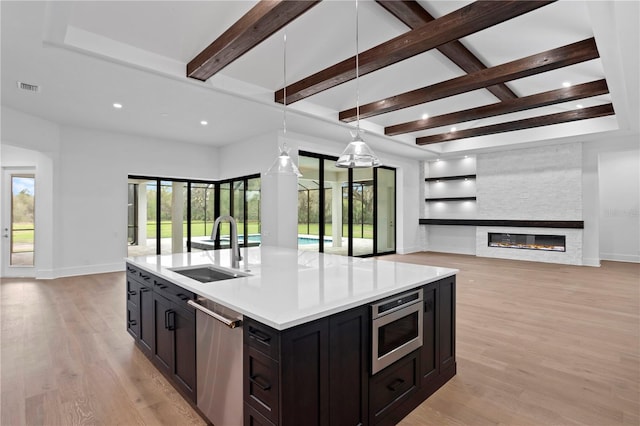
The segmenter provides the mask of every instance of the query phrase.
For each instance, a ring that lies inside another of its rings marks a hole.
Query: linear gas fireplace
[[[523,234],[499,233],[488,233],[488,247],[494,247],[520,249],[566,252],[566,237],[563,235],[545,235]]]

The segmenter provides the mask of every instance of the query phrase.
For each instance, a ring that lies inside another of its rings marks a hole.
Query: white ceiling
[[[1,1],[1,104],[59,123],[220,146],[278,130],[282,124],[282,106],[273,102],[273,92],[283,87],[283,30],[277,33],[204,83],[185,77],[186,64],[256,3],[252,1],[61,1]],[[639,7],[637,1],[559,1],[460,40],[489,67],[595,36],[601,58],[572,66],[506,83],[519,97],[560,88],[564,80],[576,84],[606,78],[612,93],[594,98],[458,125],[462,129],[573,109],[576,103],[589,106],[613,102],[615,116],[418,147],[414,138],[449,130],[435,129],[390,138],[383,135],[384,126],[419,119],[424,112],[432,116],[496,102],[496,98],[483,89],[364,120],[365,139],[377,150],[418,158],[451,155],[520,144],[550,144],[560,139],[585,140],[638,132],[638,98]],[[287,83],[292,83],[355,54],[355,2],[324,0],[287,26]],[[462,71],[435,49],[360,78],[360,102],[365,103],[463,75]],[[288,126],[293,132],[327,139],[348,140],[347,128],[353,126],[338,122],[338,112],[355,106],[356,83],[352,81],[289,106]],[[360,52],[409,30],[374,1],[360,1],[359,24]],[[466,5],[470,1],[422,1],[418,2],[436,18]],[[40,94],[18,90],[16,80],[42,86]],[[125,105],[120,111],[112,107],[114,101]],[[199,124],[202,119],[210,123],[205,128]]]

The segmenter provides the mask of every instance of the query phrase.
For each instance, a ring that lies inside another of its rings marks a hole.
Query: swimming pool
[[[298,236],[298,245],[304,245],[319,244],[319,238],[311,236]],[[248,243],[255,245],[261,242],[261,234],[249,234],[248,237]],[[215,242],[210,239],[204,239],[196,241],[204,245],[208,244],[212,244]],[[229,242],[229,237],[227,236],[221,237],[221,242]],[[324,238],[324,243],[331,243],[333,239],[329,238]],[[243,235],[238,235],[239,241],[243,241]]]

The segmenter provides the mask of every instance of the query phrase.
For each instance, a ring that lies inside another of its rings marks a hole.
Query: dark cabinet
[[[155,338],[155,323],[153,305],[153,293],[151,287],[140,283],[139,290],[139,307],[140,313],[139,317],[140,329],[138,342],[141,349],[147,356],[152,357]]]
[[[139,339],[140,329],[140,311],[138,302],[139,294],[139,286],[138,282],[127,276],[126,299],[127,315],[126,319],[127,323],[127,330],[135,339]]]
[[[153,359],[156,366],[172,379],[184,395],[195,401],[196,383],[195,320],[195,313],[183,309],[159,294],[153,294],[153,310],[155,322],[155,342],[153,354]]]
[[[419,350],[418,350],[396,362],[376,375],[372,377],[370,387],[370,399],[372,424],[394,424],[405,415],[404,411],[399,414],[399,409],[403,404],[411,399],[414,394],[417,394],[420,384],[419,359]]]
[[[173,284],[160,279],[127,263],[127,330],[135,338],[139,348],[153,361],[156,366],[174,385],[184,396],[194,402],[196,401],[196,354],[195,313],[185,302],[194,295]]]
[[[423,287],[424,306],[423,323],[423,346],[420,351],[421,373],[421,393],[426,398],[434,392],[455,374],[456,370],[455,353],[455,310],[456,296],[455,275],[429,284]]]
[[[279,332],[245,316],[244,331],[245,348],[244,353],[244,401],[249,410],[245,410],[245,424],[260,424],[264,421],[284,425],[368,425],[368,370],[367,357],[369,341],[369,320],[368,305]]]

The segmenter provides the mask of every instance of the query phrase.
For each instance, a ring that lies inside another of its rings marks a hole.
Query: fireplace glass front
[[[488,246],[493,247],[536,250],[566,252],[566,237],[562,235],[544,235],[522,234],[498,233],[488,233]]]

